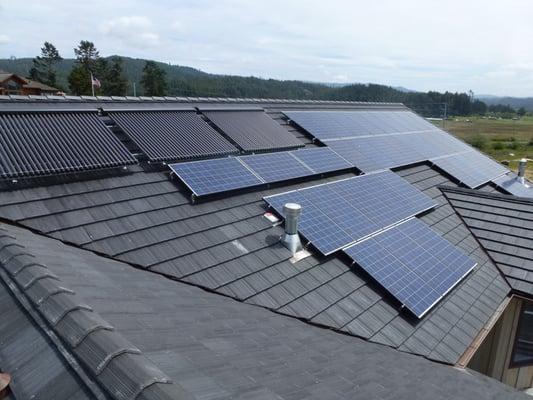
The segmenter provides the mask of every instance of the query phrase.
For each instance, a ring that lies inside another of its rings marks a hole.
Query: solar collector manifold
[[[13,179],[79,172],[90,170],[120,167],[136,163],[137,161],[120,141],[105,125],[99,118],[95,111],[81,111],[49,112],[10,112],[0,113],[0,179]]]

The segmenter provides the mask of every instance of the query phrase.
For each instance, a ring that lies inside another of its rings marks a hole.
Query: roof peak
[[[337,105],[344,104],[348,105],[383,106],[383,105],[390,106],[405,107],[402,103],[386,102],[373,102],[330,100],[298,99],[249,98],[213,97],[202,97],[160,96],[85,96],[63,95],[1,95],[0,101],[50,101],[83,102],[127,102],[131,101],[138,102],[188,103],[192,102],[197,103],[263,103],[267,104],[278,103],[311,104],[333,104]]]

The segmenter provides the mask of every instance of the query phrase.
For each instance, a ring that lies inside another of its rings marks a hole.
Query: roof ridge
[[[20,291],[66,345],[69,352],[76,356],[88,372],[111,397],[118,400],[134,399],[139,397],[145,389],[155,384],[163,384],[169,387],[160,389],[158,399],[173,399],[187,397],[179,385],[172,385],[172,380],[151,361],[137,348],[127,340],[77,295],[75,291],[61,285],[61,279],[50,271],[46,265],[39,263],[33,254],[24,246],[20,244],[18,239],[0,226],[0,266],[17,286]]]
[[[470,195],[474,197],[478,197],[491,199],[504,200],[509,202],[518,203],[528,204],[533,205],[533,198],[523,197],[518,196],[510,194],[496,193],[481,191],[477,189],[473,189],[458,187],[453,187],[442,185],[437,187],[444,192],[455,193]]]
[[[391,105],[401,107],[405,107],[404,103],[394,102],[372,102],[341,100],[326,100],[304,99],[285,99],[263,98],[243,98],[221,97],[212,97],[190,96],[186,97],[178,96],[166,96],[162,97],[156,96],[95,96],[53,95],[0,95],[0,101],[10,101],[14,100],[19,101],[23,100],[38,101],[47,101],[51,100],[56,101],[79,102],[84,102],[88,103],[95,102],[123,102],[132,101],[139,102],[186,103],[190,102],[211,103],[283,103],[306,104],[337,104],[360,105]]]

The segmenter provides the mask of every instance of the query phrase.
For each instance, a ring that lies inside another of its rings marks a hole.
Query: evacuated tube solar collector
[[[302,208],[300,204],[294,203],[286,203],[283,207],[283,211],[285,218],[285,231],[281,239],[283,245],[289,249],[293,255],[298,251],[302,250],[302,245],[299,237],[298,230],[298,221],[300,214],[301,216]]]

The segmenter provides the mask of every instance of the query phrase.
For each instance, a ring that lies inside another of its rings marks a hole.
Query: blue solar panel
[[[407,165],[446,155],[472,150],[469,146],[447,134],[440,131],[430,131],[408,134],[400,134],[380,136],[362,137],[328,141],[326,145],[364,172],[368,172]]]
[[[314,172],[298,160],[289,152],[279,152],[277,153],[260,154],[240,157],[240,160],[253,170],[259,176],[267,183],[313,175]]]
[[[475,267],[476,263],[466,255],[419,220],[414,218],[343,250],[344,252],[415,315],[420,318],[426,313],[441,299],[464,277]]]
[[[347,161],[336,153],[331,149],[327,147],[323,147],[321,148],[305,149],[294,151],[292,151],[292,154],[312,170],[316,173],[322,173],[346,169],[353,168],[353,164]]]
[[[459,181],[471,188],[475,188],[508,172],[507,168],[477,151],[470,151],[466,153],[457,154],[442,158],[432,160],[433,164],[445,171]]]
[[[503,189],[508,193],[516,196],[523,197],[533,198],[533,188],[530,183],[526,181],[522,183],[517,175],[513,173],[509,173],[493,180],[494,183],[499,187]]]
[[[435,206],[435,202],[392,172],[387,171],[380,173],[365,175],[267,197],[263,199],[281,215],[284,203],[298,203],[302,205],[302,215],[300,219],[299,232],[321,252],[326,255],[330,254],[363,238],[402,220],[418,214]]]
[[[328,148],[313,148],[315,149],[302,150],[217,159],[179,163],[169,165],[172,170],[191,190],[197,196],[206,195],[254,186],[264,183],[271,183],[291,179],[305,177],[328,172],[352,168],[354,166]]]
[[[236,158],[231,157],[229,158],[215,159],[174,164],[168,165],[171,169],[189,188],[195,195],[199,196],[238,189],[258,185],[264,183],[248,169]]]
[[[437,129],[434,125],[413,113],[405,110],[399,111],[362,111],[284,111],[285,115],[316,138],[322,141],[326,141],[334,139],[372,135],[378,135],[398,133],[427,131]]]

